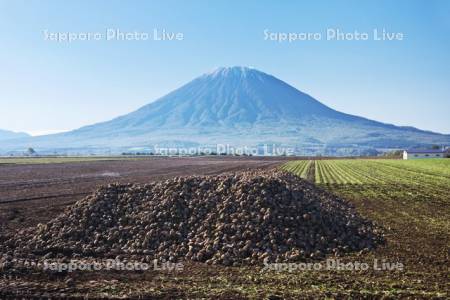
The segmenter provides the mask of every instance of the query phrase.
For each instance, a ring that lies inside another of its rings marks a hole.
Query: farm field
[[[450,180],[447,176],[450,160],[409,161],[344,159],[336,160],[307,160],[293,161],[282,158],[154,158],[135,161],[109,161],[37,164],[0,165],[0,242],[3,234],[13,234],[17,231],[49,221],[70,205],[101,185],[113,182],[145,182],[162,180],[176,176],[196,174],[219,174],[225,172],[259,168],[263,169],[280,168],[297,174],[302,178],[313,181],[320,187],[340,196],[353,204],[361,215],[376,222],[385,231],[386,243],[373,251],[348,254],[340,258],[342,263],[362,262],[373,266],[374,262],[401,263],[406,267],[403,271],[382,270],[350,271],[263,271],[263,266],[229,267],[192,262],[186,263],[183,270],[175,273],[153,270],[146,272],[105,272],[101,271],[75,272],[71,274],[37,273],[17,274],[0,278],[0,297],[19,295],[49,295],[58,296],[111,298],[130,297],[138,299],[209,298],[220,299],[343,298],[429,298],[444,299],[448,297],[448,276],[450,237],[450,195]],[[67,284],[68,275],[74,283]]]
[[[170,178],[176,176],[199,174],[209,175],[232,171],[273,166],[282,163],[283,159],[271,159],[231,157],[197,157],[193,158],[183,157],[151,157],[131,159],[103,158],[88,157],[86,161],[79,158],[55,158],[51,162],[46,158],[29,158],[34,161],[29,164],[20,163],[16,164],[9,163],[0,165],[0,234],[22,228],[36,225],[48,221],[64,210],[67,206],[83,198],[102,185],[115,182],[126,183],[130,182],[141,183]]]
[[[139,157],[117,156],[47,156],[43,156],[41,157],[0,157],[0,165],[3,164],[50,164],[59,163],[82,162],[109,161],[113,161],[136,160],[145,159],[148,157]]]
[[[283,165],[283,169],[287,171],[291,172],[297,175],[303,179],[308,179],[310,175],[309,172],[312,168],[310,167],[314,164],[314,160],[301,160],[299,161],[292,161],[288,162]]]
[[[394,258],[404,263],[406,270],[399,278],[391,282],[392,285],[399,285],[420,295],[421,290],[430,292],[434,295],[448,294],[448,286],[438,284],[448,281],[450,238],[450,159],[412,160],[407,161],[399,160],[373,160],[349,159],[347,160],[319,160],[308,163],[303,161],[286,163],[283,168],[304,177],[305,171],[302,167],[307,163],[314,172],[313,180],[317,185],[334,193],[352,202],[360,213],[382,225],[387,231],[387,243],[385,248],[379,249],[374,253],[374,257]],[[388,273],[383,280],[390,281]],[[426,287],[418,283],[428,282]]]

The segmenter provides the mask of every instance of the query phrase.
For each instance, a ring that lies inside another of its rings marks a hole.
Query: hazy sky
[[[450,1],[312,1],[308,4],[295,1],[70,1],[38,1],[0,0],[0,128],[37,134],[71,129],[106,120],[132,111],[162,96],[194,78],[219,66],[251,66],[281,79],[337,110],[397,125],[406,125],[450,134]],[[108,28],[128,32],[144,32],[149,34],[148,40],[122,41],[101,36],[99,40],[62,42],[46,40],[45,30],[49,33],[99,33],[105,35]],[[287,33],[322,33],[322,40],[283,42],[265,40],[264,30]],[[351,41],[326,40],[326,29],[339,29],[344,32],[369,32],[369,40]],[[373,41],[373,29],[399,32],[405,35],[401,41]],[[183,33],[183,40],[169,41],[153,41],[153,29]]]

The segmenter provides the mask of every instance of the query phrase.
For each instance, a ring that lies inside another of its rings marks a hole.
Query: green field
[[[353,203],[360,214],[375,221],[386,230],[387,244],[366,257],[401,261],[405,266],[405,272],[394,274],[390,273],[371,275],[374,284],[369,288],[371,293],[382,294],[391,287],[401,294],[407,291],[409,296],[415,297],[448,296],[449,264],[450,234],[450,159],[407,160],[363,159],[340,159],[336,160],[296,161],[285,164],[282,168],[298,175],[304,179],[307,172],[315,174],[310,180],[321,187]],[[369,278],[359,273],[353,280],[363,282]],[[305,166],[309,166],[309,170],[305,170]]]
[[[416,160],[382,160],[378,159],[370,160],[349,159],[347,160],[325,160],[315,161],[315,182],[318,184],[367,184],[374,183],[397,184],[411,184],[415,185],[419,184],[418,180],[420,179],[420,184],[431,184],[435,185],[441,183],[448,184],[447,179],[450,179],[450,159]],[[300,165],[304,164],[301,161]]]
[[[282,168],[287,171],[294,173],[302,178],[306,179],[308,176],[308,171],[313,163],[313,161],[309,160],[301,160],[299,161],[291,161],[286,163]]]

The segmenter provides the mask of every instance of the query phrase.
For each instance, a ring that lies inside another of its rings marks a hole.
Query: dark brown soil
[[[181,158],[156,157],[134,160],[119,160],[52,164],[0,165],[0,233],[6,233],[47,222],[62,212],[64,208],[91,193],[100,186],[110,183],[147,183],[176,176],[193,175],[208,175],[219,174],[224,172],[275,166],[282,162],[284,158],[216,157]]]

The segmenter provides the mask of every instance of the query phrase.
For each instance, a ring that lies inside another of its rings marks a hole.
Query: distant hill
[[[336,111],[275,77],[251,68],[241,67],[220,68],[201,76],[163,97],[133,112],[105,122],[83,127],[70,132],[26,139],[21,143],[15,143],[15,148],[31,145],[37,149],[71,148],[84,149],[106,148],[121,149],[129,147],[151,147],[155,145],[186,146],[221,144],[229,144],[235,146],[250,146],[265,144],[274,144],[322,152],[329,148],[332,153],[338,149],[360,149],[399,148],[440,144],[450,144],[450,136],[409,127],[399,127]],[[11,145],[0,143],[0,149],[11,149]]]
[[[26,133],[20,132],[16,132],[5,130],[0,129],[0,141],[9,140],[13,139],[30,137],[31,136]]]

